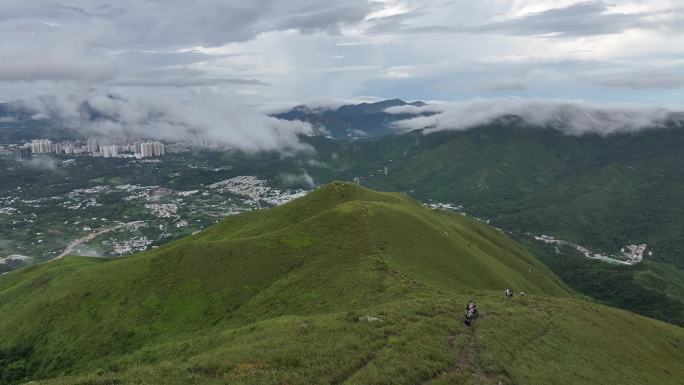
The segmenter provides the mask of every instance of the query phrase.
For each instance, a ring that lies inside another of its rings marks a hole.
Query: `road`
[[[101,235],[127,225],[123,223],[116,226],[111,227],[107,228],[101,228],[92,233],[85,236],[77,239],[68,244],[64,251],[52,260],[58,260],[69,254],[78,246],[82,244],[90,241]]]

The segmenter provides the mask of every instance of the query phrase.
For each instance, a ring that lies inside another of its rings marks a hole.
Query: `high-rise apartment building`
[[[46,139],[40,139],[36,140],[32,140],[31,145],[31,149],[32,153],[36,154],[47,153],[51,153],[52,151],[52,143],[50,140]]]

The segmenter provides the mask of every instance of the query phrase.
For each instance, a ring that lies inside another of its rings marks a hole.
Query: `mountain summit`
[[[39,379],[41,384],[132,383],[349,384],[406,383],[603,384],[647,383],[674,384],[682,377],[684,332],[681,328],[577,299],[548,269],[502,232],[462,215],[425,208],[403,194],[379,192],[336,181],[284,206],[237,215],[200,233],[146,253],[116,260],[70,257],[0,276],[0,327],[4,331],[0,336],[0,371],[4,385]],[[465,302],[475,299],[482,313],[471,330],[460,323]],[[506,288],[529,293],[524,298],[506,299],[500,293]]]

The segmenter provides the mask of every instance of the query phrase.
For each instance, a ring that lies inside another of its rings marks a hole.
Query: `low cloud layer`
[[[390,113],[422,115],[413,118],[396,122],[395,125],[398,129],[407,131],[424,128],[427,132],[450,130],[464,130],[488,123],[509,116],[516,116],[522,119],[528,124],[541,127],[552,127],[570,135],[581,135],[589,133],[604,135],[637,131],[662,126],[672,115],[671,111],[659,108],[641,108],[626,106],[589,104],[584,102],[574,102],[550,100],[507,98],[498,99],[482,99],[464,102],[434,102],[422,107],[408,106],[391,107],[385,111]]]
[[[288,186],[293,187],[297,187],[314,188],[315,184],[313,177],[310,176],[306,170],[301,170],[302,174],[295,174],[285,173],[278,175],[281,182]]]
[[[90,91],[83,94],[76,95],[41,97],[22,101],[21,106],[33,113],[36,119],[48,119],[91,135],[104,136],[116,138],[136,136],[161,139],[223,144],[247,151],[294,151],[308,148],[301,143],[298,136],[312,134],[312,127],[306,122],[280,120],[227,102],[218,95],[209,92],[197,94],[190,98],[126,98],[95,91]]]
[[[54,171],[57,170],[57,162],[53,159],[49,157],[41,156],[35,156],[28,160],[22,160],[18,162],[29,168],[40,170]]]

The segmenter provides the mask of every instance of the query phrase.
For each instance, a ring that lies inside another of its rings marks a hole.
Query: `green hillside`
[[[520,120],[506,119],[464,131],[424,133],[416,131],[400,135],[345,144],[333,149],[323,143],[313,142],[318,151],[317,161],[326,164],[327,168],[305,168],[318,182],[341,177],[351,179],[359,176],[363,185],[382,190],[403,191],[422,201],[447,202],[462,205],[467,214],[490,220],[492,224],[509,231],[545,234],[576,243],[606,254],[615,254],[625,245],[647,243],[654,254],[646,259],[656,263],[626,269],[597,265],[608,274],[595,274],[591,289],[580,280],[567,281],[573,288],[616,306],[684,325],[684,296],[671,294],[670,288],[682,286],[684,273],[684,206],[681,202],[684,189],[684,130],[679,126],[604,136],[589,134],[579,136],[567,135],[556,129],[530,126]],[[645,306],[635,306],[631,300],[612,300],[617,282],[633,293],[647,293]],[[565,278],[567,270],[559,269],[566,262],[548,264],[555,273]],[[643,280],[643,276],[657,277],[657,281]]]
[[[13,384],[35,380],[47,384],[413,384],[417,383],[504,384],[675,384],[683,375],[684,329],[581,300],[568,291],[561,281],[522,247],[497,230],[461,215],[426,209],[404,195],[378,192],[343,183],[333,183],[289,204],[273,209],[259,210],[235,216],[203,232],[141,255],[109,261],[75,257],[26,268],[0,277],[0,384]],[[479,303],[482,314],[474,329],[466,329],[460,322],[465,301],[472,298]],[[507,301],[499,294],[506,287],[529,292],[527,297]]]

